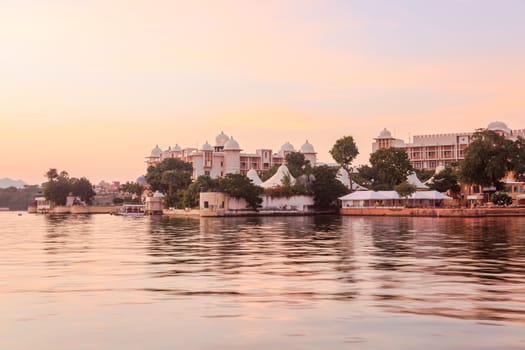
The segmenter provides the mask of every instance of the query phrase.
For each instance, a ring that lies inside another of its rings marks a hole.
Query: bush
[[[513,201],[511,197],[505,192],[501,192],[499,191],[494,193],[491,197],[491,201],[496,205],[501,206],[506,206],[511,205]]]

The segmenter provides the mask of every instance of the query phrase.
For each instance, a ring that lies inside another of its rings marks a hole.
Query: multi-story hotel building
[[[157,145],[146,158],[146,162],[148,166],[155,165],[167,158],[177,158],[192,164],[193,168],[193,178],[195,179],[202,175],[207,175],[213,178],[221,177],[229,173],[236,173],[245,174],[252,168],[260,174],[268,170],[274,166],[285,163],[285,158],[287,154],[296,151],[293,145],[288,142],[282,145],[280,149],[277,153],[273,153],[272,148],[267,148],[257,149],[255,153],[243,153],[237,141],[221,132],[216,138],[214,147],[207,142],[200,148],[181,148],[178,144],[163,151]],[[313,146],[307,140],[298,151],[302,153],[312,166],[316,166],[316,153]]]
[[[414,135],[411,143],[405,143],[403,140],[394,138],[388,130],[384,129],[374,140],[372,147],[373,152],[382,149],[392,147],[405,148],[412,165],[416,169],[433,170],[439,166],[446,166],[458,161],[464,159],[464,151],[471,141],[475,131],[444,134]],[[505,123],[497,121],[489,124],[487,128],[509,139],[515,140],[519,136],[525,137],[525,129],[519,129],[513,130],[507,127]]]

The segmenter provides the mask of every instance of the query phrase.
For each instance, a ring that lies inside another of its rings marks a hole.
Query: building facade
[[[411,143],[405,143],[403,140],[394,138],[388,130],[384,129],[374,140],[372,147],[373,152],[383,148],[395,147],[405,149],[412,165],[415,169],[428,170],[434,170],[441,165],[445,167],[453,163],[464,159],[464,151],[471,142],[474,131],[444,134],[414,135]],[[489,124],[487,128],[509,139],[515,140],[518,136],[525,137],[525,129],[519,129],[513,130],[507,127],[505,123],[497,121]]]
[[[191,163],[193,167],[193,180],[202,175],[206,175],[214,178],[218,178],[230,173],[246,175],[251,168],[260,174],[268,170],[274,166],[284,164],[286,155],[297,150],[288,142],[282,145],[279,151],[274,153],[271,148],[264,148],[258,149],[253,153],[244,153],[239,144],[233,137],[229,137],[222,132],[215,139],[214,147],[207,142],[199,148],[182,148],[178,145],[171,147],[164,151],[157,146],[152,150],[150,155],[146,157],[146,162],[148,166],[153,166],[168,158],[176,158]],[[298,151],[302,153],[312,166],[316,166],[316,153],[314,147],[307,140]]]

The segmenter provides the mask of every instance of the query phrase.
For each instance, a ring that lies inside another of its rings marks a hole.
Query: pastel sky
[[[361,152],[355,164],[367,163],[373,139],[385,126],[396,137],[406,139],[415,134],[470,131],[500,119],[513,129],[525,129],[525,0],[400,1],[396,0],[283,0],[269,1],[197,0],[193,1],[99,0],[0,0],[0,175],[36,184],[45,181],[43,174],[52,167],[67,171],[73,176],[87,176],[91,181],[134,180],[145,171],[144,158],[154,146],[201,146],[222,131],[233,136],[248,153],[265,146],[277,150],[287,140],[298,148],[307,139],[315,146],[320,161],[333,162],[328,151],[338,137],[353,135]]]

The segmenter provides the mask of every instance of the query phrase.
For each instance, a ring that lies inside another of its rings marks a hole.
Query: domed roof
[[[380,133],[377,139],[388,139],[392,138],[392,135],[385,127]]]
[[[213,148],[212,147],[208,142],[207,140],[206,143],[202,146],[201,150],[206,151],[213,151]]]
[[[306,140],[305,144],[302,145],[300,149],[300,152],[303,153],[315,153],[315,151],[313,145],[308,142],[308,140]]]
[[[180,146],[177,144],[172,148],[172,151],[177,152],[181,151],[182,150]]]
[[[498,121],[494,121],[496,122],[491,122],[487,127],[488,130],[497,131],[503,131],[509,134],[511,133],[511,129],[507,127],[507,126],[504,122]]]
[[[216,146],[224,146],[225,144],[230,138],[221,131],[221,135],[220,133],[216,138]]]
[[[136,179],[136,183],[141,184],[139,185],[144,185],[146,182],[145,176],[140,176]]]
[[[281,146],[281,151],[284,152],[294,152],[295,150],[293,145],[288,142],[287,142]]]
[[[160,157],[162,153],[162,151],[157,144],[156,146],[153,150],[152,148],[151,155],[151,157]]]
[[[236,150],[240,151],[241,150],[239,145],[237,141],[232,138],[234,137],[231,137],[224,145],[224,150]]]

